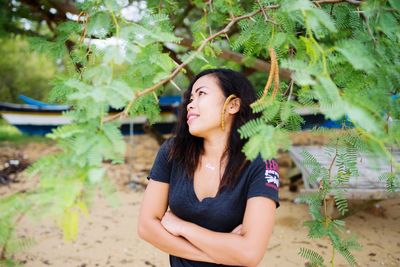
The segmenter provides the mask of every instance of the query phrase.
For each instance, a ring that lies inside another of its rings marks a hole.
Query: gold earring
[[[226,109],[226,108],[231,99],[236,98],[236,95],[232,94],[225,100],[221,114],[221,127],[224,132],[225,126],[224,116]]]

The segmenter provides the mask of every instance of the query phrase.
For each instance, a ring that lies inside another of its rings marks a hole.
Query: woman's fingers
[[[168,211],[164,214],[164,215],[161,221],[162,226],[170,233],[173,235],[178,236],[179,236],[180,225],[179,222],[180,222],[178,217],[175,216],[172,212]]]

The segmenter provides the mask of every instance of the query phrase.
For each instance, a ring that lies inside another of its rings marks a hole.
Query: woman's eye
[[[199,95],[204,94],[204,93],[205,92],[201,91],[200,90]]]

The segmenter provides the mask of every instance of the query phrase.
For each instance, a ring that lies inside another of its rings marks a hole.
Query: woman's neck
[[[220,160],[226,148],[228,137],[229,137],[227,133],[220,133],[222,134],[217,134],[212,136],[208,138],[204,138],[204,156],[210,160],[217,162]]]

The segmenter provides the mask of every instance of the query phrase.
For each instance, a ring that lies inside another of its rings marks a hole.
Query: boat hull
[[[71,123],[71,119],[67,117],[64,113],[70,109],[68,106],[57,105],[51,106],[41,106],[24,104],[0,103],[0,114],[8,123],[18,128],[23,134],[30,135],[44,135],[52,132],[53,129],[59,126],[69,124]],[[167,134],[172,132],[177,120],[177,112],[179,103],[176,101],[174,102],[161,105],[161,110],[160,119],[155,122],[152,126],[155,130],[162,134]],[[125,118],[121,119],[121,125],[120,129],[123,135],[138,134],[143,134],[144,132],[143,126],[147,123],[147,118],[144,116],[137,116],[133,118]],[[111,116],[116,114],[122,110],[111,109],[108,115]]]

